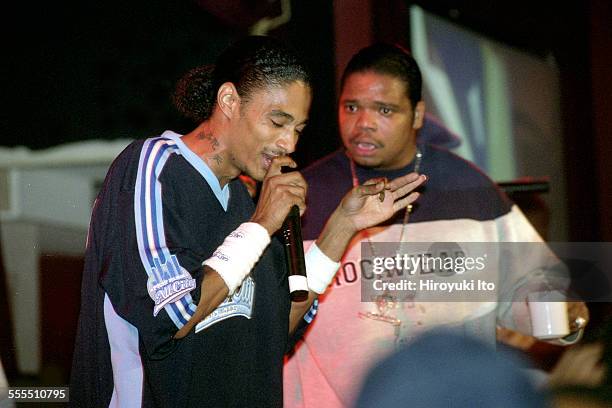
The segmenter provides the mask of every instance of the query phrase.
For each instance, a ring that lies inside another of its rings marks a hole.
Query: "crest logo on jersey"
[[[156,316],[167,304],[175,302],[188,293],[196,287],[196,283],[187,270],[180,265],[175,255],[172,255],[166,263],[161,263],[159,258],[154,258],[155,267],[151,267],[151,274],[147,283],[148,293],[155,303],[153,315]]]
[[[242,316],[251,319],[252,315],[255,290],[255,282],[249,275],[243,282],[239,290],[229,297],[222,303],[209,315],[201,322],[196,327],[195,331],[196,333],[209,327],[223,320],[233,317]]]

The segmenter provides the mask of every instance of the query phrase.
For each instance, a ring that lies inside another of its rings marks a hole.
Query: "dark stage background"
[[[248,0],[214,1],[210,0],[126,1],[111,0],[102,2],[14,2],[4,9],[2,78],[5,108],[1,110],[0,129],[3,146],[23,145],[36,149],[87,139],[139,138],[154,135],[165,129],[187,131],[191,126],[180,119],[169,102],[169,94],[180,75],[193,66],[211,61],[230,42],[242,35],[261,17],[280,15],[280,1]],[[607,136],[611,132],[609,92],[611,84],[606,69],[610,60],[610,6],[607,1],[532,2],[524,0],[502,2],[433,0],[429,1],[372,0],[302,1],[293,0],[291,21],[268,33],[288,41],[301,51],[316,71],[316,92],[309,126],[298,147],[297,160],[304,166],[338,147],[335,119],[336,76],[352,52],[371,41],[383,40],[409,44],[409,4],[419,4],[428,11],[496,40],[536,55],[552,55],[558,64],[561,78],[563,129],[568,163],[579,163],[568,179],[569,204],[573,212],[570,237],[575,240],[612,239],[612,221],[600,226],[602,220],[597,211],[612,192],[599,181],[610,168],[603,156],[612,151]]]

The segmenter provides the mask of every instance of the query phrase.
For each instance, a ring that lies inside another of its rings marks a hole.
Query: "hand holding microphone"
[[[263,181],[262,188],[256,210],[251,220],[262,225],[271,235],[280,230],[281,238],[284,245],[289,273],[289,282],[293,301],[304,301],[308,296],[308,287],[306,281],[306,276],[301,231],[300,215],[305,209],[305,200],[307,185],[300,173],[295,171],[281,174],[282,167],[296,168],[296,164],[289,156],[279,156],[274,158]]]

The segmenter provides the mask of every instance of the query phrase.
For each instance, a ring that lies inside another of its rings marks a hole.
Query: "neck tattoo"
[[[213,151],[217,150],[218,146],[219,148],[219,143],[217,139],[212,133],[213,132],[201,132],[197,134],[197,138],[200,140],[204,141],[208,141],[212,150]]]

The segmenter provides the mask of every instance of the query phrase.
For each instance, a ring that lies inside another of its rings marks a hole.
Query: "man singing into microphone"
[[[308,301],[291,303],[282,244],[273,235],[281,226],[292,206],[305,210],[306,183],[298,172],[281,173],[282,167],[295,168],[296,164],[289,158],[306,123],[311,99],[310,77],[294,53],[268,37],[250,37],[229,47],[218,59],[215,66],[194,69],[179,82],[175,101],[180,110],[198,124],[194,131],[182,136],[168,130],[158,137],[133,142],[113,163],[94,206],[88,240],[82,291],[82,304],[71,379],[71,404],[86,407],[131,406],[266,407],[282,406],[282,359],[292,332],[308,311],[315,297],[325,290],[338,268],[338,261],[356,231],[380,223],[418,198],[412,191],[426,179],[413,173],[393,180],[370,180],[350,190],[329,218],[318,239],[305,255],[309,293]],[[242,173],[264,183],[256,207],[238,177]]]

